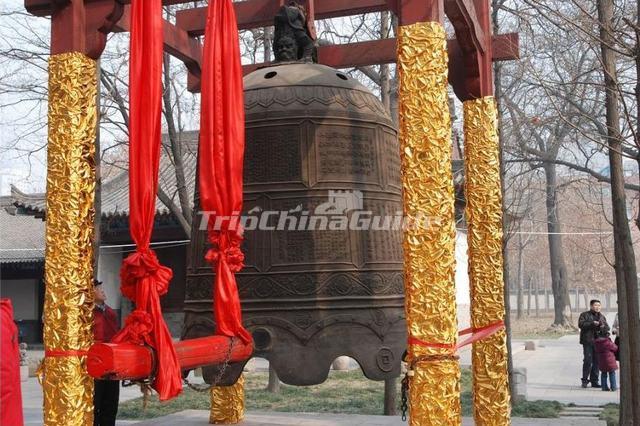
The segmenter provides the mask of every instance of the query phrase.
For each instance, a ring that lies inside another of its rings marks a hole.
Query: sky
[[[46,172],[46,152],[43,146],[46,142],[46,102],[42,102],[42,93],[46,84],[46,71],[41,68],[47,59],[39,55],[30,59],[33,65],[27,65],[27,61],[17,60],[16,56],[25,57],[31,52],[42,51],[28,41],[28,35],[37,35],[44,38],[37,42],[48,40],[49,26],[48,20],[43,18],[27,17],[22,0],[5,0],[0,6],[0,196],[9,194],[10,184],[14,184],[24,191],[44,191]],[[34,87],[39,93],[33,101],[34,93],[19,92]]]

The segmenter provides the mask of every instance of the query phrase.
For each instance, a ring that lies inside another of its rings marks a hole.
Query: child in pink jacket
[[[616,375],[616,371],[618,368],[615,356],[618,348],[610,339],[610,333],[607,331],[602,331],[595,340],[595,351],[599,369],[601,373],[601,389],[604,391],[617,391]],[[608,386],[607,377],[609,378],[609,384]]]

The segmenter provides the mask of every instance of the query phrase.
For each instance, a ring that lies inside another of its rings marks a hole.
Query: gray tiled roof
[[[12,204],[12,197],[8,196],[6,197],[0,197],[0,263],[39,262],[44,260],[45,236],[45,222],[28,215],[15,214],[17,209]]]
[[[129,216],[129,180],[128,171],[124,170],[113,178],[103,183],[101,194],[102,202],[102,217]],[[185,176],[189,197],[193,196],[194,189],[197,152],[197,144],[198,132],[191,131],[181,133]],[[175,170],[172,156],[168,155],[169,146],[165,145],[161,154],[159,177],[160,186],[167,194],[171,198],[178,204],[178,197]],[[46,210],[46,201],[44,193],[34,194],[26,194],[11,186],[11,196],[15,205],[26,209],[37,216],[43,216]],[[156,212],[160,215],[171,213],[166,205],[156,198]]]

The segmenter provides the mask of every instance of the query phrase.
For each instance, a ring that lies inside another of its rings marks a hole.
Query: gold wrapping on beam
[[[211,388],[211,407],[209,424],[236,424],[241,422],[244,417],[244,377],[242,374],[237,382],[231,386],[216,386]]]
[[[401,149],[404,212],[408,219],[414,219],[421,224],[428,220],[427,227],[414,227],[405,231],[404,242],[405,303],[409,335],[429,344],[444,345],[455,345],[457,338],[456,304],[454,278],[455,252],[454,195],[451,160],[451,132],[447,89],[448,61],[445,31],[441,23],[429,22],[400,27],[398,41],[400,141]],[[461,423],[459,388],[460,369],[457,360],[449,356],[452,349],[419,345],[409,345],[409,363],[417,361],[413,367],[414,375],[410,381],[410,424],[416,426],[439,425],[455,425]]]
[[[493,96],[464,102],[465,162],[465,178],[466,210],[468,226],[469,268],[471,291],[471,323],[474,328],[483,327],[504,319],[503,263],[502,252],[502,206],[499,152],[499,141],[497,131],[497,109]],[[474,416],[476,425],[508,425],[510,421],[510,398],[508,380],[506,333],[502,330],[497,333],[473,344],[472,360],[473,375]]]
[[[86,357],[76,355],[73,351],[87,350],[93,341],[92,243],[94,232],[94,200],[95,178],[94,152],[97,120],[96,99],[97,89],[96,62],[80,53],[65,53],[52,56],[49,61],[49,121],[48,150],[45,279],[46,284],[44,314],[44,345],[46,351],[64,351],[58,356],[46,356],[43,368],[44,408],[44,423],[53,426],[80,426],[93,424],[93,380],[86,372]]]

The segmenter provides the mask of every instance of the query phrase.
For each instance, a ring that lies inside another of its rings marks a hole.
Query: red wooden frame
[[[373,12],[390,11],[397,15],[400,26],[426,21],[444,22],[445,13],[455,29],[456,39],[449,40],[448,47],[450,60],[449,79],[457,96],[464,100],[493,95],[492,61],[518,58],[518,34],[491,36],[489,0],[317,0],[305,0],[312,33],[314,19],[325,19]],[[51,16],[51,54],[70,52],[82,52],[95,59],[100,58],[110,32],[129,31],[129,0],[25,0],[25,9],[37,16]],[[202,46],[197,37],[204,33],[206,11],[202,8],[193,8],[177,12],[176,25],[164,20],[164,50],[184,62],[189,71],[188,90],[198,91],[202,57]],[[130,379],[147,377],[152,374],[153,364],[152,353],[144,346],[99,344],[91,347],[88,366],[91,376]],[[385,39],[349,44],[318,47],[318,62],[338,68],[342,68],[396,62],[396,39]],[[222,355],[228,352],[229,340],[221,335],[175,343],[182,369],[222,362]],[[247,0],[234,3],[239,29],[248,29],[272,25],[273,18],[284,0]],[[232,361],[246,360],[251,354],[251,345],[233,346]],[[187,3],[189,0],[162,0],[165,5]],[[255,70],[260,64],[244,66],[245,73]]]
[[[463,100],[493,95],[493,82],[492,61],[518,59],[518,34],[491,35],[489,0],[304,0],[311,21],[387,10],[397,14],[401,26],[423,21],[443,21],[445,13],[455,28],[456,39],[449,41],[449,53],[450,59],[449,80],[457,96]],[[25,0],[26,9],[36,16],[52,16],[51,54],[73,51],[80,51],[96,59],[101,55],[109,32],[128,31],[129,23],[128,0]],[[193,8],[177,12],[175,25],[164,21],[164,40],[165,50],[183,62],[189,70],[188,88],[192,91],[199,91],[199,84],[202,47],[197,37],[203,34],[206,16],[204,8]],[[319,62],[338,68],[343,68],[396,62],[395,39],[387,39],[341,45],[323,46],[319,48]],[[248,29],[272,25],[273,17],[284,0],[247,0],[234,3],[239,29]],[[162,0],[165,5],[187,3],[187,0]],[[245,73],[256,69],[259,65],[245,66]]]

